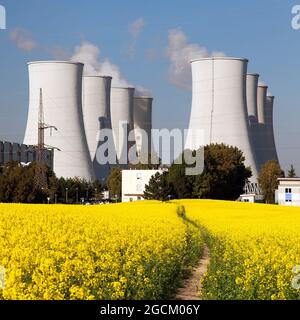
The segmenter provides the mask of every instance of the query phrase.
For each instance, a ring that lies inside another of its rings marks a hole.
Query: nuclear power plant
[[[38,145],[38,127],[39,107],[43,105],[43,118],[46,125],[45,138],[45,145],[53,154],[53,169],[57,176],[67,178],[77,177],[89,181],[96,179],[103,181],[107,178],[113,165],[127,167],[129,150],[135,150],[137,155],[148,152],[152,146],[151,136],[152,126],[152,108],[153,98],[149,96],[135,96],[135,88],[112,86],[113,77],[102,75],[83,75],[84,64],[67,61],[37,61],[28,63],[29,77],[29,105],[27,123],[23,146]],[[191,60],[192,76],[192,104],[185,148],[193,149],[213,143],[222,143],[239,148],[243,152],[246,165],[252,168],[252,176],[250,181],[253,185],[257,184],[258,172],[266,161],[274,159],[278,161],[273,128],[273,109],[274,97],[267,95],[267,86],[259,84],[259,74],[247,74],[248,59],[225,57],[212,57]],[[116,162],[100,164],[97,157],[97,150],[105,141],[100,137],[104,129],[111,129]],[[193,135],[194,130],[202,130],[205,139],[199,139]]]

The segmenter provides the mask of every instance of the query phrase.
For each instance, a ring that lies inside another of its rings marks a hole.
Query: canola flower
[[[5,287],[0,289],[0,299],[43,299],[47,300],[58,299],[155,299],[166,298],[178,285],[183,272],[188,267],[201,255],[203,243],[199,229],[188,223],[177,213],[177,204],[166,204],[150,202],[96,206],[36,205],[0,204],[0,265],[5,268]]]
[[[297,271],[300,264],[300,208],[208,200],[182,200],[169,203],[150,201],[133,203],[99,206],[33,205],[9,204],[0,204],[0,265],[5,272],[0,290],[0,299],[160,299],[168,297],[178,286],[184,272],[192,266],[200,257],[205,240],[210,248],[211,258],[208,270],[202,280],[202,299],[300,299],[300,291]]]
[[[208,271],[202,280],[203,288],[202,295],[203,299],[300,299],[300,290],[292,286],[292,281],[297,282],[296,274],[292,272],[293,268],[300,264],[300,208],[268,205],[206,200],[185,200],[180,202],[185,207],[188,218],[196,222],[203,230],[211,251],[211,260]]]

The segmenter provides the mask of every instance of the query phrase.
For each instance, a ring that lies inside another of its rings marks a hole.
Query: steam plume
[[[169,76],[169,81],[173,84],[180,87],[187,89],[191,89],[191,73],[190,60],[194,59],[203,58],[211,56],[222,56],[226,55],[222,52],[213,52],[210,54],[207,48],[204,47],[197,44],[188,43],[188,38],[182,30],[177,28],[169,30],[168,42],[168,46],[166,50],[166,55],[170,61]]]

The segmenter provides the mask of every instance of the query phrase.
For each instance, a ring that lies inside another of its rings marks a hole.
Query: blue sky
[[[0,0],[0,5],[6,6],[7,16],[7,30],[0,30],[0,139],[21,142],[24,134],[28,102],[28,79],[26,62],[32,60],[53,59],[52,53],[55,48],[71,54],[83,39],[101,48],[101,58],[109,58],[111,62],[119,66],[123,75],[129,82],[141,85],[151,90],[154,97],[154,128],[187,128],[191,104],[191,92],[171,84],[168,73],[170,64],[165,52],[168,45],[168,31],[179,27],[188,38],[189,43],[194,43],[205,47],[210,51],[221,51],[230,56],[241,56],[249,59],[249,71],[261,73],[263,81],[269,85],[271,91],[276,97],[274,117],[274,126],[281,164],[285,168],[292,162],[300,173],[300,129],[299,125],[300,113],[299,103],[300,89],[300,30],[296,31],[291,28],[291,9],[298,1],[276,0],[245,1],[229,0],[225,1],[193,0],[138,1],[96,0],[77,1],[65,0],[25,0]],[[30,51],[21,50],[10,38],[10,33],[17,28],[27,31],[37,47]],[[128,27],[140,17],[146,22],[140,34],[134,41]],[[134,56],[128,55],[128,47],[134,42],[135,46]]]

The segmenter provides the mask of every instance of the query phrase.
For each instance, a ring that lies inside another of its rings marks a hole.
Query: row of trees
[[[91,183],[77,178],[71,179],[57,178],[51,169],[45,167],[47,186],[46,188],[42,188],[36,187],[36,165],[34,162],[25,167],[15,162],[10,162],[1,167],[0,173],[0,202],[33,203],[78,203],[83,199],[86,201],[90,199],[100,199],[104,186],[98,181]]]
[[[212,144],[204,148],[204,171],[198,175],[186,175],[186,169],[190,167],[185,161],[183,154],[171,165],[169,169],[161,174],[159,173],[152,177],[145,189],[144,197],[148,199],[167,200],[171,198],[204,198],[230,200],[236,200],[243,191],[244,185],[251,176],[251,170],[244,163],[245,159],[240,149],[222,144]],[[78,179],[58,179],[50,168],[45,168],[47,183],[47,188],[37,188],[35,181],[36,164],[32,163],[26,167],[14,162],[9,162],[0,168],[0,202],[43,203],[47,202],[56,203],[77,203],[91,199],[100,199],[105,186],[98,181],[92,183]],[[275,191],[278,185],[278,178],[285,176],[277,161],[269,161],[262,167],[258,180],[261,189],[267,203],[273,203]],[[107,187],[112,198],[121,199],[121,168],[113,168],[107,181]],[[144,164],[138,164],[130,167],[134,169],[157,169],[160,165]],[[296,177],[295,169],[292,165],[288,173],[288,177]],[[195,151],[191,152],[195,157]]]
[[[184,176],[182,166],[172,165],[169,172],[158,173],[150,179],[149,184],[146,186],[144,194],[145,199],[154,199],[164,201],[172,197],[180,199],[183,198],[202,198],[228,200],[236,200],[243,191],[244,182],[249,178],[249,169],[240,164],[234,164],[232,160],[223,165],[214,158],[209,158],[205,160],[205,170],[201,175],[193,177]],[[259,174],[258,180],[259,186],[264,197],[266,203],[275,203],[275,191],[278,187],[278,179],[285,176],[284,172],[277,161],[272,160],[264,164]],[[292,178],[297,176],[292,166],[288,173],[288,177]]]

